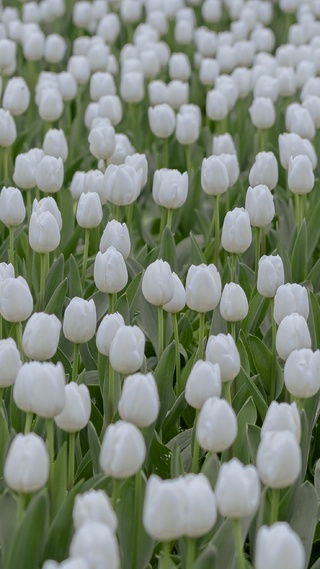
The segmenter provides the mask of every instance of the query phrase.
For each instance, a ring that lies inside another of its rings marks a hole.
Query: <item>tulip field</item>
[[[320,569],[320,171],[320,0],[49,0],[0,2],[0,569]]]

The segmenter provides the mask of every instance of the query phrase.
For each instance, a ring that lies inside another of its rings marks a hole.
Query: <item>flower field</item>
[[[320,0],[78,0],[4,1],[0,11],[0,382],[0,569],[320,569],[320,256],[319,144],[320,138]]]

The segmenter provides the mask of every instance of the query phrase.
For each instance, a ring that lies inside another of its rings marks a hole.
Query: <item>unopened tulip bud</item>
[[[259,152],[255,158],[255,162],[251,169],[249,173],[249,182],[252,187],[257,186],[260,184],[266,185],[269,189],[269,190],[273,190],[276,186],[278,181],[278,164],[275,155],[271,152]]]
[[[305,399],[313,396],[320,390],[320,349],[314,352],[310,349],[298,349],[292,351],[287,358],[284,369],[284,380],[287,390],[294,396],[298,398]]]
[[[87,561],[89,569],[101,567],[106,564],[106,558],[108,561],[108,569],[120,569],[120,559],[119,548],[116,536],[112,529],[105,524],[97,521],[88,521],[88,523],[81,525],[76,531],[72,539],[70,546],[70,554],[72,558],[78,557]]]
[[[180,484],[179,479],[171,479],[163,480],[154,474],[147,480],[143,514],[143,524],[146,532],[152,537],[157,540],[164,541],[168,541],[179,538],[183,535],[186,517],[181,498]]]
[[[248,301],[245,293],[241,286],[235,283],[227,283],[223,289],[220,301],[220,311],[221,315],[226,321],[235,322],[239,321],[243,319],[247,316],[248,312]]]
[[[294,133],[285,133],[279,136],[279,141],[278,139],[279,147],[280,162],[283,168],[288,169],[289,161],[290,157],[295,157],[299,155],[304,155],[308,156],[311,161],[313,169],[315,169],[317,165],[317,155],[314,148],[312,144],[309,140],[301,138],[298,134]]]
[[[88,229],[93,228],[99,226],[102,220],[103,214],[101,203],[98,193],[91,192],[93,193],[82,193],[79,200],[77,208],[76,217],[77,222],[79,226]]]
[[[159,205],[168,209],[175,209],[181,207],[186,201],[188,193],[188,172],[181,173],[177,170],[165,169],[156,170],[154,174],[152,193],[154,201]]]
[[[160,403],[157,385],[152,373],[148,373],[144,375],[140,373],[136,373],[125,378],[122,389],[121,397],[118,404],[118,409],[120,417],[125,421],[132,423],[140,428],[149,426],[157,419],[160,407]]]
[[[219,364],[213,364],[208,361],[198,360],[191,370],[186,383],[185,392],[185,398],[189,405],[200,410],[208,398],[212,397],[220,397],[221,391],[221,376]]]
[[[205,450],[215,453],[228,449],[233,443],[237,435],[238,430],[236,414],[228,402],[224,399],[219,399],[216,397],[210,397],[204,404],[200,412],[197,423],[196,432],[197,439],[201,447]],[[225,426],[221,430],[221,424]]]
[[[63,99],[61,94],[57,87],[45,87],[41,93],[38,110],[40,118],[44,121],[48,121],[50,122],[58,120],[61,116],[64,110]]]
[[[0,146],[4,146],[4,147],[12,145],[16,139],[17,134],[16,130],[16,126],[13,118],[11,114],[8,110],[0,109]]]
[[[2,105],[5,110],[9,111],[14,116],[19,115],[25,112],[29,106],[30,100],[30,92],[28,87],[25,81],[22,77],[14,77],[9,80],[3,95]]]
[[[44,58],[47,62],[52,63],[58,63],[63,60],[67,47],[66,41],[64,39],[61,35],[55,33],[49,34],[46,38],[44,48]]]
[[[116,140],[115,137],[115,132],[113,126],[106,124],[104,126],[100,126],[91,129],[88,139],[90,148],[90,151],[96,159],[102,159],[106,160],[111,157],[115,149]]]
[[[100,291],[108,294],[112,294],[120,291],[126,286],[128,279],[128,274],[125,262],[122,254],[113,246],[109,246],[104,253],[98,252],[95,259],[94,268],[94,281],[97,287]]]
[[[168,102],[173,109],[178,110],[183,104],[187,104],[189,100],[189,83],[178,80],[172,80],[168,85],[167,90]]]
[[[271,99],[267,97],[257,97],[253,99],[253,103],[249,109],[252,124],[256,127],[260,129],[264,129],[269,128],[274,125],[276,116],[275,115],[275,109],[273,103]]]
[[[275,214],[274,200],[269,188],[265,185],[260,184],[260,185],[253,187],[249,186],[246,194],[245,207],[249,214],[251,225],[255,227],[264,227],[270,224]]]
[[[60,240],[60,232],[58,223],[53,214],[48,211],[43,211],[41,208],[32,213],[29,224],[29,243],[31,248],[38,253],[46,253],[54,251],[58,247]]]
[[[224,161],[218,156],[213,155],[208,158],[204,158],[202,162],[201,173],[201,184],[202,188],[207,194],[212,195],[219,195],[225,192],[229,188],[230,184],[229,176],[227,167]]]
[[[221,277],[214,264],[207,265],[203,264],[198,265],[198,266],[192,264],[188,271],[186,281],[186,303],[188,307],[199,312],[207,312],[213,310],[218,305],[221,295]]]
[[[37,186],[45,193],[55,193],[59,191],[62,186],[63,182],[64,174],[64,168],[62,158],[57,158],[53,156],[45,156],[41,161],[38,166],[36,170],[35,177]]]
[[[175,128],[175,114],[171,106],[166,103],[161,103],[163,104],[158,104],[154,107],[149,107],[148,112],[149,123],[150,129],[154,135],[160,138],[167,138],[174,132]]]
[[[227,99],[224,94],[224,93],[217,89],[213,89],[207,93],[206,104],[206,114],[208,118],[215,121],[219,121],[224,119],[227,117],[229,109],[228,108],[228,103]]]
[[[226,335],[221,333],[216,336],[210,335],[208,339],[206,350],[206,360],[207,360],[214,364],[219,364],[220,368],[222,382],[226,382],[234,379],[240,371],[240,356],[233,338],[232,338],[231,334]]]
[[[144,97],[144,77],[142,73],[136,72],[129,72],[122,74],[121,78],[120,87],[120,93],[121,97],[125,102],[130,103],[137,103],[142,101]]]
[[[252,235],[250,223],[250,218],[248,212],[243,208],[235,208],[234,210],[228,211],[224,219],[221,238],[221,243],[223,248],[230,253],[240,254],[246,251],[252,243]]]
[[[144,356],[145,338],[143,333],[138,326],[120,326],[115,335],[110,347],[109,353],[110,363],[113,368],[120,373],[127,374],[131,374],[137,372],[142,366]]]
[[[25,220],[26,211],[21,191],[14,187],[3,187],[0,194],[0,219],[5,225],[9,226],[15,226],[20,224]]]
[[[78,297],[71,298],[71,300],[64,313],[63,328],[63,332],[66,338],[72,342],[77,343],[84,343],[89,341],[95,333],[97,320],[95,304],[93,298],[88,301]]]
[[[263,438],[266,433],[272,431],[280,431],[289,430],[295,435],[298,443],[300,443],[301,433],[301,423],[299,411],[295,402],[291,404],[285,403],[279,403],[275,401],[272,401],[265,416],[261,430],[261,438]],[[319,389],[320,387],[320,374],[319,377]]]
[[[307,323],[303,316],[296,313],[293,313],[284,317],[279,326],[276,337],[276,346],[277,352],[281,358],[281,359],[286,360],[292,351],[304,348],[311,349],[311,338]]]
[[[294,313],[300,314],[302,316],[307,320],[309,315],[309,305],[308,292],[305,286],[294,283],[287,283],[280,286],[279,287],[274,298],[274,312],[273,316],[278,326],[285,316]]]
[[[168,302],[163,305],[163,309],[167,312],[172,313],[176,313],[181,311],[185,307],[186,301],[186,294],[185,289],[181,281],[174,271],[172,274],[173,279],[174,291],[172,299]]]
[[[65,135],[63,130],[53,129],[49,129],[45,136],[43,144],[43,149],[46,155],[53,156],[57,158],[61,157],[64,163],[67,159],[68,155],[68,147]]]
[[[114,165],[116,164],[110,164],[107,168],[104,176],[107,199],[112,203],[119,205],[128,205],[134,202],[138,197],[141,191],[143,176],[143,170],[139,169],[137,172],[135,168],[126,164]]]
[[[0,340],[0,388],[8,387],[14,384],[17,374],[22,364],[19,351],[14,340],[11,338]]]
[[[260,527],[257,536],[255,552],[255,565],[256,569],[303,569],[305,566],[305,550],[297,533],[293,531],[287,522],[277,522],[270,526],[264,526]]]
[[[310,192],[313,188],[315,180],[311,162],[307,155],[299,155],[295,157],[290,156],[289,160],[288,171],[288,186],[291,191],[296,194],[305,194]]]
[[[63,409],[59,414],[55,415],[54,420],[57,426],[64,431],[69,432],[77,432],[83,429],[89,422],[91,411],[91,400],[89,391],[86,385],[83,384],[79,385],[74,382],[65,385],[65,401]]]
[[[256,462],[259,475],[263,483],[268,487],[277,489],[289,487],[296,481],[300,473],[302,463],[300,447],[295,435],[287,430],[282,431],[269,431],[263,437],[258,448]]]
[[[24,351],[29,359],[41,361],[51,359],[57,351],[61,328],[61,324],[57,317],[53,314],[50,315],[43,312],[41,313],[34,313],[28,321],[24,330],[22,341]]]
[[[29,318],[33,310],[33,299],[28,284],[24,278],[19,275],[17,278],[7,277],[0,284],[0,313],[8,322],[20,322]]]
[[[112,507],[111,502],[107,494],[102,490],[96,490],[92,489],[82,494],[78,494],[75,499],[72,516],[73,516],[73,522],[76,530],[87,522],[96,521],[106,524],[112,531],[116,532],[118,524],[116,515]]]
[[[162,306],[167,303],[172,299],[174,291],[174,287],[172,274],[170,266],[167,262],[160,259],[158,259],[147,267],[142,279],[142,291],[143,295],[148,302],[156,306]]]
[[[124,319],[121,314],[116,312],[116,313],[107,314],[101,322],[97,331],[96,338],[96,343],[98,351],[104,355],[109,356],[110,347],[112,342],[119,327],[125,325]]]
[[[102,254],[108,249],[108,248],[112,246],[119,251],[122,255],[124,259],[127,259],[130,253],[131,247],[131,242],[129,232],[126,224],[124,223],[122,224],[116,220],[110,220],[107,224],[101,238],[99,247]]]
[[[16,435],[12,442],[5,462],[4,471],[4,477],[8,486],[16,492],[31,493],[35,492],[47,484],[49,473],[49,456],[44,441],[37,435],[33,433],[25,435],[20,434]]]
[[[260,485],[259,476],[256,468],[251,465],[244,466],[236,457],[228,462],[221,465],[215,489],[219,513],[223,516],[229,518],[236,519],[252,515],[255,513],[259,505],[260,497]]]
[[[17,407],[28,413],[29,412],[35,413],[42,417],[51,418],[60,413],[64,406],[65,402],[65,395],[64,391],[65,381],[65,375],[63,367],[60,362],[56,365],[49,362],[44,362],[32,361],[22,365],[18,372],[14,386],[13,395]]]
[[[38,165],[44,156],[44,153],[42,149],[34,148],[27,152],[28,153],[18,154],[15,161],[14,173],[13,174],[13,179],[16,185],[24,189],[28,189],[32,188],[36,185],[35,174]]]
[[[102,442],[100,456],[100,464],[104,473],[117,479],[122,479],[131,477],[141,468],[146,456],[146,448],[144,439],[138,428],[132,424],[121,420],[108,426]]]
[[[265,297],[269,298],[273,298],[275,295],[279,286],[284,284],[284,269],[282,260],[279,255],[272,255],[268,256],[264,255],[264,256],[260,258],[258,268],[257,289],[260,294]]]

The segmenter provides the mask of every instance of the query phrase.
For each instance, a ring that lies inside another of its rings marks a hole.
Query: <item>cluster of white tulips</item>
[[[316,0],[44,0],[0,3],[0,567],[19,569],[24,558],[29,569],[207,569],[319,569],[320,367],[320,291],[318,167],[320,112],[320,2]]]

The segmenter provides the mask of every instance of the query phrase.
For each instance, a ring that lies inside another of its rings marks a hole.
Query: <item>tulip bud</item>
[[[283,431],[287,430],[292,432],[295,436],[298,443],[300,443],[301,433],[301,423],[299,411],[295,402],[291,404],[285,403],[279,403],[275,401],[272,401],[265,416],[261,430],[261,437],[262,439],[267,432],[276,431]],[[319,377],[319,388],[320,386],[320,374]]]
[[[286,430],[282,431],[268,431],[263,437],[258,448],[256,462],[260,478],[265,485],[271,488],[285,488],[294,484],[300,474],[302,462],[301,455],[301,450],[295,435],[289,431]]]
[[[35,178],[37,186],[44,192],[49,193],[55,193],[59,191],[63,184],[64,172],[63,162],[61,158],[56,158],[53,156],[45,156],[41,161],[37,167],[35,174]]]
[[[61,116],[64,110],[63,99],[61,94],[57,87],[47,87],[42,90],[38,105],[39,116],[42,120],[50,122],[58,120]]]
[[[29,225],[29,243],[31,248],[38,253],[47,253],[55,250],[58,246],[60,242],[60,232],[58,223],[53,214],[48,211],[44,211],[40,208],[31,214]]]
[[[104,96],[109,95],[116,96],[116,88],[113,76],[107,72],[96,72],[91,75],[90,82],[90,97],[92,101],[98,101]],[[99,44],[99,50],[103,47]],[[99,112],[100,117],[101,116]]]
[[[153,538],[160,541],[169,541],[180,538],[184,532],[185,521],[186,517],[181,498],[181,486],[180,479],[173,479],[161,480],[157,475],[152,474],[147,482],[144,504],[143,515],[143,524],[146,531]]]
[[[121,397],[118,404],[118,409],[120,417],[125,421],[132,423],[140,428],[149,426],[157,420],[160,407],[160,403],[157,385],[152,373],[148,373],[144,375],[140,373],[127,376],[124,381],[122,389]]]
[[[221,243],[223,248],[230,253],[235,253],[240,254],[246,251],[252,243],[252,235],[250,223],[250,218],[248,212],[243,208],[235,208],[234,210],[228,211],[224,219],[221,238]]]
[[[313,396],[320,390],[320,349],[314,352],[310,349],[296,349],[290,353],[285,363],[284,370],[284,382],[289,393],[298,398],[305,399]]]
[[[282,359],[286,360],[291,352],[295,350],[299,350],[303,348],[311,349],[311,337],[306,320],[300,315],[296,313],[293,313],[284,317],[279,326],[276,337],[276,346],[277,352]]]
[[[256,511],[259,505],[260,497],[260,483],[257,469],[251,465],[244,466],[236,457],[228,462],[221,465],[215,489],[219,513],[225,517],[236,519],[253,515]]]
[[[0,109],[0,146],[4,146],[4,147],[12,145],[16,139],[17,134],[15,122],[13,118],[8,110]]]
[[[78,344],[88,342],[93,336],[95,332],[97,319],[95,304],[93,298],[88,301],[78,297],[71,298],[71,300],[64,313],[63,328],[64,336],[70,341]]]
[[[232,338],[231,334],[226,335],[221,333],[216,336],[210,335],[208,339],[205,356],[207,361],[209,361],[213,364],[219,364],[220,368],[222,382],[226,382],[234,379],[240,371],[240,356],[233,338]]]
[[[163,305],[163,309],[167,312],[172,313],[176,313],[181,311],[184,307],[186,303],[186,294],[185,289],[182,283],[177,275],[173,271],[172,275],[173,279],[173,285],[174,291],[172,299],[168,302]]]
[[[74,78],[79,85],[83,85],[87,83],[90,77],[91,73],[89,62],[88,58],[84,56],[80,55],[72,55],[68,61],[67,70]]]
[[[209,397],[201,408],[196,427],[196,434],[198,442],[203,449],[214,453],[221,452],[229,448],[233,443],[237,435],[238,430],[236,414],[230,405],[226,400],[215,397]],[[223,429],[220,428],[223,423]]]
[[[5,225],[9,226],[15,226],[21,224],[24,220],[26,212],[23,199],[22,194],[19,189],[12,187],[3,187],[0,194],[0,219]]]
[[[226,321],[235,322],[239,321],[243,319],[247,316],[248,312],[248,303],[247,298],[244,291],[240,285],[234,283],[226,284],[223,290],[220,301],[220,311],[221,315]]]
[[[110,424],[107,428],[102,442],[100,456],[100,464],[104,473],[117,479],[122,479],[131,477],[142,467],[146,454],[146,448],[144,439],[138,428],[134,425],[121,420],[113,424]]]
[[[212,87],[219,73],[219,67],[217,61],[212,58],[202,58],[200,64],[199,75],[199,79],[202,84],[208,87]]]
[[[61,157],[64,163],[67,159],[68,155],[68,147],[65,135],[63,130],[53,129],[49,129],[46,134],[44,140],[43,145],[43,149],[46,155],[53,156],[57,158]]]
[[[64,101],[74,100],[77,92],[77,83],[73,75],[69,72],[65,71],[58,74],[57,78],[58,82],[58,87],[62,97]]]
[[[25,112],[29,106],[30,100],[30,92],[28,87],[25,81],[22,77],[12,77],[8,82],[5,90],[3,96],[2,105],[5,110],[9,111],[14,116],[19,115]]]
[[[127,72],[122,74],[120,84],[120,93],[121,97],[125,102],[130,103],[136,103],[141,102],[144,98],[144,77],[142,73],[133,71],[134,72]]]
[[[13,395],[16,405],[26,413],[30,412],[46,418],[51,418],[60,413],[64,406],[65,402],[65,395],[64,391],[65,381],[65,375],[63,367],[60,362],[56,365],[46,362],[33,361],[22,365],[18,372],[14,386]]]
[[[305,194],[310,192],[313,188],[315,180],[311,162],[308,156],[304,155],[299,155],[295,157],[290,156],[289,160],[288,171],[288,186],[291,191],[296,194]]]
[[[236,148],[232,136],[228,133],[217,136],[213,136],[212,149],[212,154],[218,156],[222,154],[237,154]]]
[[[311,115],[308,110],[296,103],[287,106],[285,120],[286,118],[286,128],[288,132],[292,132],[296,133],[303,138],[311,140],[315,137],[315,126]]]
[[[107,494],[102,490],[96,490],[92,489],[82,494],[78,494],[75,498],[72,515],[73,517],[73,522],[76,530],[83,525],[89,522],[97,521],[107,525],[115,533],[117,529],[118,523],[116,515],[112,507],[111,502]]]
[[[200,410],[208,398],[212,397],[220,397],[221,393],[221,376],[219,364],[213,364],[208,361],[198,360],[191,370],[186,383],[185,392],[185,398],[189,405]]]
[[[33,299],[28,284],[24,278],[20,276],[16,278],[10,277],[5,278],[0,284],[0,312],[3,317],[6,320],[10,322],[20,322],[29,318],[33,310]]]
[[[212,195],[219,195],[225,192],[229,188],[230,184],[229,176],[227,167],[224,161],[218,156],[213,155],[208,158],[204,158],[202,162],[201,173],[201,184],[202,188],[207,194]]]
[[[88,229],[96,227],[101,223],[103,217],[103,213],[100,199],[98,193],[82,193],[79,200],[77,208],[76,217],[77,222],[79,226]]]
[[[28,358],[41,361],[51,359],[57,351],[61,327],[61,323],[55,315],[50,315],[43,312],[39,313],[34,313],[28,321],[25,328],[22,339],[23,349]]]
[[[36,169],[38,165],[44,156],[43,149],[34,148],[25,153],[17,155],[14,168],[13,179],[16,185],[24,189],[28,189],[32,188],[36,185],[35,174]]]
[[[166,103],[161,103],[163,104],[158,104],[154,107],[148,107],[148,113],[149,123],[150,129],[154,135],[160,138],[168,138],[174,132],[175,128],[175,114],[171,106]]]
[[[91,400],[89,391],[86,385],[83,384],[79,385],[74,382],[65,385],[65,402],[62,410],[59,414],[55,415],[54,420],[57,426],[64,431],[69,432],[77,432],[83,429],[89,422],[91,411]]]
[[[251,225],[255,227],[264,227],[270,224],[275,214],[274,200],[269,188],[265,185],[260,184],[260,185],[253,187],[249,186],[246,194],[245,207],[249,214]]]
[[[64,57],[67,47],[66,41],[64,39],[61,35],[54,33],[48,35],[45,40],[44,51],[44,58],[46,62],[53,63],[58,63],[62,61]]]
[[[122,106],[120,98],[116,95],[107,94],[99,98],[98,103],[99,116],[104,118],[108,118],[112,125],[116,125],[121,122],[123,114],[122,111]]]
[[[228,110],[230,110],[234,107],[236,102],[238,98],[238,90],[236,86],[235,82],[232,77],[226,74],[220,74],[217,78],[215,83],[215,87],[218,91],[222,92],[226,99],[227,100]]]
[[[191,68],[189,59],[185,53],[180,53],[174,52],[170,57],[168,65],[168,70],[170,79],[172,80],[189,81],[191,74]]]
[[[177,170],[173,170],[164,168],[155,171],[154,175],[152,192],[154,201],[159,205],[168,209],[175,209],[181,207],[186,201],[188,193],[188,175],[186,171],[182,174]]]
[[[187,274],[186,283],[186,303],[188,307],[199,312],[207,312],[213,310],[218,305],[221,295],[221,278],[214,264],[207,265],[203,264],[190,266]]]
[[[180,110],[176,117],[176,138],[180,144],[188,145],[192,144],[198,140],[200,133],[200,123],[197,117],[194,113],[187,112],[182,114]]]
[[[270,526],[261,526],[258,531],[255,552],[255,569],[303,569],[305,566],[305,550],[298,535],[292,530],[287,522],[277,522]]]
[[[189,83],[184,82],[179,80],[174,80],[169,82],[167,89],[168,103],[174,110],[178,110],[183,104],[187,104],[189,99]]]
[[[263,129],[269,128],[274,125],[276,119],[274,106],[272,100],[268,97],[255,97],[253,103],[249,109],[250,117],[252,122],[255,127]]]
[[[8,387],[14,384],[17,374],[22,364],[19,351],[14,340],[11,338],[0,340],[0,389]]]
[[[4,471],[4,477],[7,484],[10,488],[17,492],[26,493],[32,493],[46,485],[49,475],[49,459],[47,450],[44,442],[39,436],[33,433],[25,435],[21,434],[16,435],[12,442],[5,462]]]
[[[122,254],[111,245],[104,253],[98,252],[95,259],[94,268],[94,281],[97,287],[100,291],[108,294],[112,294],[120,291],[126,286],[128,279],[128,275],[126,265]]]
[[[109,356],[110,347],[112,342],[119,327],[125,325],[124,319],[121,314],[116,312],[116,313],[107,314],[102,320],[97,331],[96,338],[96,343],[98,351],[104,355]]]
[[[113,368],[120,373],[126,374],[130,374],[134,373],[140,369],[143,363],[145,343],[145,338],[143,333],[138,326],[120,326],[114,337],[110,347],[109,353],[110,363]]]
[[[277,290],[280,286],[284,284],[284,271],[282,259],[279,255],[272,255],[268,256],[264,255],[264,256],[260,258],[258,266],[257,287],[258,292],[263,296],[269,298],[273,298],[275,295]]]
[[[116,165],[111,163],[107,168],[104,176],[107,200],[116,205],[128,205],[134,202],[138,197],[141,191],[142,186],[143,174],[142,168],[137,171],[133,167],[126,164]]]
[[[226,97],[224,93],[217,89],[213,89],[210,91],[208,91],[206,99],[206,113],[207,117],[211,120],[218,121],[225,119],[227,117],[229,109],[228,108],[228,102]]]
[[[159,259],[149,265],[145,271],[142,280],[142,291],[143,295],[148,302],[156,306],[162,306],[170,301],[173,297],[174,287],[172,274],[170,266],[167,262]]]
[[[265,110],[268,112],[274,112],[273,104],[277,99],[279,95],[279,82],[277,78],[272,76],[267,73],[263,73],[258,79],[255,84],[253,92],[254,98],[254,103],[256,99],[266,99],[271,101],[272,105],[266,102],[264,103],[260,103],[262,109],[266,104]],[[275,65],[273,61],[271,61],[271,66]],[[273,109],[273,111],[270,110]]]
[[[90,147],[90,151],[96,159],[102,159],[106,160],[111,157],[114,152],[116,143],[114,127],[108,124],[105,124],[92,129],[89,134],[88,140]]]
[[[278,326],[285,316],[294,313],[300,314],[302,316],[307,320],[309,315],[309,306],[308,291],[304,286],[294,283],[287,283],[278,287],[274,300],[274,312],[273,316]]]
[[[283,168],[288,169],[288,166],[290,157],[295,157],[299,155],[304,155],[308,156],[311,161],[313,169],[315,169],[317,165],[317,156],[314,148],[312,144],[309,140],[301,138],[298,134],[294,133],[285,133],[279,136],[279,141],[278,139],[279,147],[280,162]]]
[[[130,253],[131,248],[131,244],[129,232],[126,223],[121,224],[121,223],[114,219],[107,223],[106,227],[102,235],[99,246],[101,253],[105,253],[108,248],[112,246],[120,252],[125,260],[127,259]]]
[[[120,557],[117,539],[112,529],[105,524],[97,521],[89,521],[77,529],[72,539],[70,546],[70,554],[72,558],[78,557],[87,561],[89,569],[92,569],[105,566],[108,559],[108,569],[120,569]]]
[[[22,48],[24,57],[28,60],[33,61],[38,61],[42,58],[44,50],[45,36],[43,32],[39,28],[23,36],[22,41]]]
[[[125,164],[135,169],[137,173],[138,173],[141,169],[143,173],[142,180],[142,188],[146,185],[148,177],[148,162],[145,154],[134,153],[134,154],[126,156],[125,160]]]
[[[184,529],[183,533],[188,537],[196,538],[208,533],[212,528],[216,522],[217,516],[216,498],[208,480],[203,474],[189,474],[178,479],[181,483],[182,495],[182,505],[185,515]]]
[[[257,186],[260,184],[266,185],[270,190],[274,189],[277,184],[278,180],[278,166],[277,161],[275,155],[271,152],[259,152],[255,158],[255,162],[251,169],[249,173],[249,182],[252,187]]]

